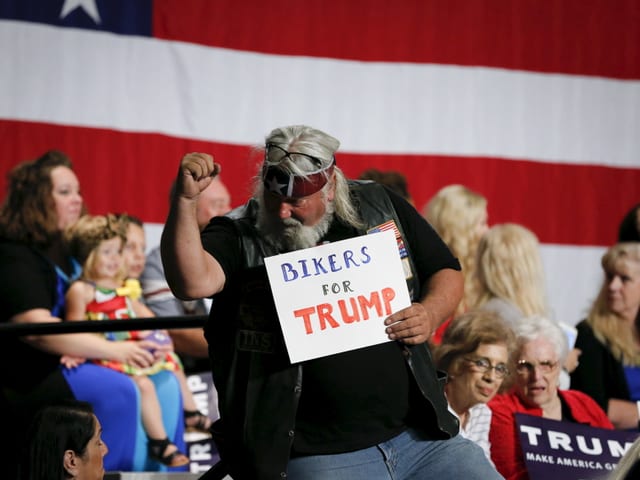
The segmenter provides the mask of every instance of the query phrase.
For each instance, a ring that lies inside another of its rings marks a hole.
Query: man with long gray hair
[[[458,435],[459,422],[448,410],[442,383],[433,365],[426,342],[438,325],[453,312],[463,292],[460,265],[430,226],[406,200],[374,182],[348,181],[335,162],[339,141],[328,134],[307,126],[290,126],[273,130],[266,138],[264,153],[252,200],[226,216],[214,219],[200,234],[195,216],[196,199],[221,169],[209,154],[193,153],[183,156],[178,173],[177,188],[161,241],[163,262],[170,286],[178,296],[184,299],[214,296],[214,306],[205,329],[215,382],[219,392],[221,421],[214,427],[214,438],[233,479],[363,479],[458,478],[487,480],[500,478],[479,447]],[[412,305],[388,316],[380,326],[392,341],[292,364],[288,358],[263,258],[363,235],[384,226],[394,228],[401,248]]]

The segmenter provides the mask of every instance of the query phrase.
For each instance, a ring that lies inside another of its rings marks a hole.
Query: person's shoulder
[[[348,180],[349,190],[356,191],[374,192],[377,194],[385,194],[392,198],[396,197],[401,198],[397,193],[387,186],[370,180]]]
[[[580,330],[591,330],[591,326],[588,323],[586,319],[583,319],[576,324],[576,328]]]
[[[481,310],[488,311],[495,313],[512,326],[516,326],[519,320],[524,316],[519,308],[512,302],[503,299],[499,297],[492,297],[478,308]]]
[[[53,271],[53,264],[49,261],[45,255],[35,248],[24,244],[13,242],[2,242],[0,245],[0,264],[7,268],[13,268],[18,265],[23,272],[32,269],[45,270],[49,270]]]
[[[584,405],[590,408],[594,408],[601,409],[596,402],[592,397],[585,393],[579,390],[574,389],[560,390],[559,388],[558,392],[560,396],[564,398],[570,405],[573,401],[574,404],[579,403]]]
[[[581,411],[588,412],[588,415],[597,423],[593,426],[598,426],[602,428],[613,428],[613,427],[606,413],[596,401],[589,395],[581,391],[573,389],[567,390],[559,390],[558,393],[570,407],[580,405]]]
[[[374,198],[379,199],[381,195],[386,195],[390,197],[389,193],[391,190],[382,185],[377,183],[370,180],[357,180],[349,179],[348,182],[349,191],[354,195],[373,195]]]
[[[472,406],[469,410],[474,416],[478,416],[491,415],[491,408],[485,403],[481,402]]]
[[[152,263],[161,262],[161,249],[159,245],[158,245],[147,252],[145,260],[147,264]]]
[[[515,394],[511,393],[502,393],[494,396],[486,405],[492,410],[515,409],[517,402],[517,398]]]
[[[67,296],[81,296],[82,298],[93,297],[96,291],[96,287],[93,283],[83,280],[76,280],[72,282],[67,291]]]
[[[487,405],[491,411],[491,422],[497,424],[504,425],[513,423],[515,420],[514,413],[520,411],[519,404],[515,395],[511,393],[496,394],[487,404]]]
[[[567,390],[558,390],[559,395],[570,405],[580,405],[588,411],[594,414],[597,413],[601,413],[606,416],[606,415],[602,409],[594,399],[588,394],[576,389],[569,389]]]
[[[27,245],[21,243],[8,241],[2,241],[0,244],[0,254],[4,255],[8,255],[28,257],[34,257],[39,256],[39,253],[33,248]]]
[[[583,342],[586,340],[597,341],[594,330],[590,324],[585,320],[583,320],[576,324],[577,336],[580,341]]]
[[[246,218],[252,218],[256,215],[258,208],[258,202],[252,198],[246,203],[240,206],[235,208],[229,212],[224,215],[218,216],[212,218],[210,224],[227,224],[232,221],[242,220]]]

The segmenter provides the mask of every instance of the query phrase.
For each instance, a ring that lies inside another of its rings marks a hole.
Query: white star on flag
[[[96,0],[65,0],[60,14],[60,18],[63,19],[64,18],[77,8],[81,7],[85,11],[87,15],[93,19],[96,24],[100,24],[101,20],[96,3]]]

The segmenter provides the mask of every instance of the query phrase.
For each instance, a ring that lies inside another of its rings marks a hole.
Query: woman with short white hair
[[[491,444],[491,457],[498,471],[507,479],[524,479],[528,478],[522,450],[520,446],[516,424],[515,413],[521,413],[556,420],[590,425],[596,427],[613,429],[613,427],[606,414],[591,397],[577,390],[559,390],[559,384],[561,367],[568,353],[568,346],[562,329],[553,321],[545,317],[533,316],[522,319],[515,327],[517,349],[511,366],[515,373],[514,387],[509,393],[496,395],[488,404],[492,411],[492,416],[489,437]]]

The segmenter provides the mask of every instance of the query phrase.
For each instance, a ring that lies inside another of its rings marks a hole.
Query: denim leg
[[[390,440],[377,446],[385,453],[393,480],[455,479],[476,480],[499,480],[503,479],[487,459],[482,449],[471,441],[459,435],[447,440],[424,440],[417,431],[410,429]]]
[[[299,457],[290,459],[287,470],[287,479],[292,480],[393,480],[385,463],[385,458],[378,446],[368,448],[348,453],[321,455]]]
[[[424,440],[418,431],[410,429],[390,440],[369,448],[351,452],[339,454],[309,456],[290,459],[287,473],[290,480],[423,480],[431,479],[446,480],[450,479],[481,480],[502,480],[503,478],[492,466],[479,446],[459,435],[448,440]]]

